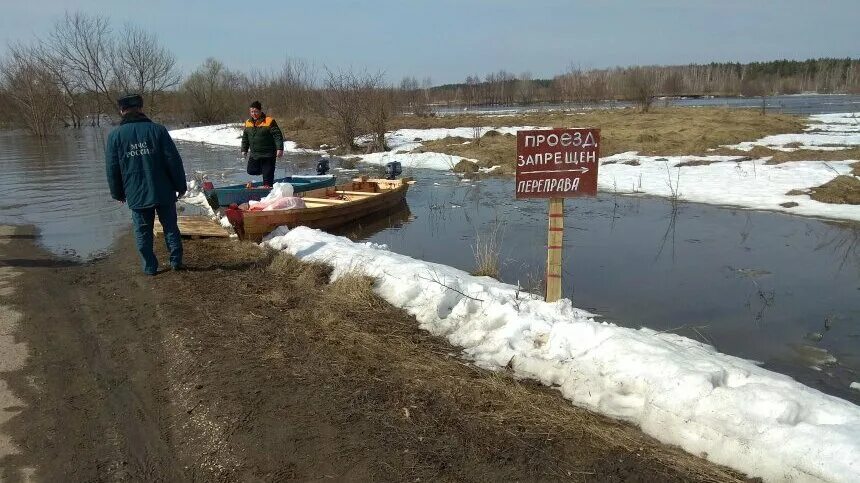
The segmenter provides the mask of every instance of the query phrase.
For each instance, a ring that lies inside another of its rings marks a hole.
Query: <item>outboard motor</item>
[[[320,158],[316,166],[316,171],[318,175],[326,175],[330,168],[329,160],[325,158]]]
[[[392,161],[385,165],[385,171],[386,179],[393,180],[402,173],[402,166],[400,162],[396,161]]]

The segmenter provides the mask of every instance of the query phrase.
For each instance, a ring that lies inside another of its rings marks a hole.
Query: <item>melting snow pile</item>
[[[179,200],[188,204],[197,206],[203,209],[212,217],[216,216],[214,211],[206,199],[201,187],[196,179],[187,180],[187,190],[185,195]]]
[[[641,193],[695,202],[757,209],[783,211],[801,215],[860,221],[860,205],[832,204],[815,201],[805,194],[787,195],[792,190],[803,191],[826,183],[839,175],[850,174],[854,161],[798,161],[772,165],[766,164],[767,158],[750,160],[746,158],[723,156],[640,156],[635,151],[602,158],[597,185],[603,192]],[[691,162],[713,163],[705,165],[682,165]]]
[[[809,216],[860,221],[860,205],[822,203],[811,199],[806,192],[811,188],[823,185],[839,175],[851,175],[852,164],[859,160],[835,161],[808,160],[787,162],[773,165],[766,164],[769,158],[754,159],[726,156],[640,156],[634,151],[601,158],[598,185],[602,190],[626,193],[642,193],[696,202],[780,211]],[[758,145],[782,151],[809,150],[842,150],[852,146],[860,146],[860,113],[810,115],[806,133],[777,135],[725,147],[748,151]]]
[[[421,129],[400,129],[386,134],[386,142],[391,150],[387,152],[374,153],[355,157],[366,163],[380,165],[393,161],[399,161],[404,168],[421,168],[439,170],[450,170],[463,159],[474,163],[478,161],[460,156],[432,152],[420,153],[409,152],[421,146],[424,141],[438,140],[450,137],[458,137],[472,140],[477,135],[483,137],[492,130],[502,135],[508,134],[515,135],[518,130],[531,129],[542,129],[534,126],[494,127],[478,127],[441,128]],[[372,138],[366,137],[361,137],[355,140],[360,145],[370,142]]]
[[[168,132],[174,140],[193,142],[199,142],[209,144],[240,148],[243,128],[240,124],[221,124],[219,125],[214,125],[172,130]],[[319,151],[298,148],[297,143],[292,141],[284,140],[284,149],[286,152],[309,153],[319,153]]]
[[[717,352],[714,348],[677,335],[645,329],[636,330],[594,321],[593,315],[573,307],[568,299],[551,304],[486,277],[474,277],[452,267],[420,261],[366,244],[360,244],[302,226],[291,231],[279,230],[263,243],[288,252],[303,260],[324,262],[333,266],[333,279],[353,272],[376,278],[375,290],[392,304],[414,314],[423,329],[445,337],[475,363],[488,368],[505,368],[509,363],[518,376],[532,378],[559,389],[563,395],[577,405],[638,424],[643,431],[664,442],[681,446],[686,451],[771,481],[857,481],[860,476],[860,407],[797,383],[789,377],[762,369],[753,363]]]
[[[750,151],[756,146],[763,146],[774,150],[790,152],[802,149],[807,150],[819,150],[824,151],[843,150],[849,147],[860,146],[860,113],[839,113],[837,114],[829,114],[813,115],[809,117],[810,124],[805,128],[806,133],[771,135],[755,141],[749,141],[724,147],[746,151]]]

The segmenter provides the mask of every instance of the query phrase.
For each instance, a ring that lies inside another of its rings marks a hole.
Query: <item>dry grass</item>
[[[504,232],[504,224],[496,220],[486,231],[476,233],[476,238],[475,243],[472,248],[475,260],[475,268],[471,275],[498,278],[500,273],[500,254],[502,237]]]
[[[810,197],[815,200],[826,203],[839,204],[849,204],[856,205],[860,204],[860,179],[853,176],[841,175],[821,186],[810,189]]]
[[[699,481],[739,481],[736,474],[644,437],[635,428],[571,406],[555,392],[538,384],[516,380],[510,373],[488,371],[463,363],[445,341],[419,330],[414,319],[391,306],[373,292],[373,280],[363,276],[347,275],[327,286],[301,286],[300,293],[320,301],[319,306],[325,308],[295,330],[303,330],[339,348],[327,360],[332,371],[350,379],[364,404],[378,404],[378,412],[362,413],[362,417],[380,421],[390,440],[403,444],[416,437],[413,432],[429,435],[424,444],[443,462],[461,461],[469,456],[457,453],[456,448],[432,429],[441,425],[465,440],[488,451],[514,455],[506,464],[534,465],[533,474],[573,480],[587,480],[598,475],[609,476],[616,468],[607,468],[605,472],[583,472],[590,458],[608,454],[638,454],[649,464],[646,477],[661,479],[664,471],[677,472]],[[278,255],[270,269],[281,273],[289,280],[320,280],[321,269],[318,264],[306,265],[287,255]],[[574,450],[565,443],[588,440],[591,449],[580,443]],[[384,361],[384,367],[364,364],[369,360]],[[596,447],[601,455],[586,455]]]
[[[682,162],[675,165],[677,168],[684,167],[701,166],[705,166],[719,162],[712,160],[690,160],[688,161]]]
[[[420,149],[425,152],[440,152],[477,160],[480,167],[502,166],[501,174],[513,174],[516,149],[516,140],[514,136],[505,135],[487,138],[483,138],[480,145],[474,143],[468,144],[451,143],[451,138],[447,138],[425,142]]]
[[[643,114],[628,110],[602,110],[577,114],[555,113],[533,113],[501,118],[471,116],[449,116],[434,118],[401,118],[396,121],[399,127],[422,128],[496,124],[501,125],[528,125],[562,127],[599,127],[601,131],[601,157],[628,151],[636,151],[646,155],[701,155],[714,154],[711,150],[725,144],[733,144],[775,134],[800,132],[804,125],[802,118],[789,115],[762,116],[753,110],[718,108],[665,108]],[[510,134],[482,138],[481,145],[457,143],[455,139],[443,139],[424,143],[423,150],[456,155],[479,160],[482,166],[503,165],[503,173],[513,173],[517,139]]]
[[[779,164],[794,161],[806,161],[810,160],[823,161],[836,161],[843,160],[860,159],[860,147],[854,147],[847,149],[835,151],[810,150],[804,149],[789,152],[776,150],[761,146],[756,146],[750,151],[744,151],[721,148],[711,154],[727,155],[734,156],[742,156],[755,158],[772,157],[766,164]]]
[[[284,277],[284,280],[304,288],[311,288],[328,282],[331,274],[331,268],[323,264],[302,262],[285,252],[279,252],[272,259],[266,270]]]
[[[465,159],[460,161],[455,165],[453,166],[452,170],[457,173],[473,174],[479,172],[479,167],[474,163]]]
[[[496,117],[473,115],[460,115],[429,117],[401,116],[393,118],[388,129],[412,128],[421,129],[495,125],[499,126],[524,125],[564,127],[597,127],[601,129],[602,144],[601,155],[605,156],[631,150],[651,155],[704,154],[710,148],[756,139],[773,134],[801,132],[804,125],[802,118],[789,115],[776,115],[762,116],[755,110],[719,108],[662,108],[643,114],[630,109],[597,110],[580,113],[553,112],[539,113],[526,113],[514,116]],[[483,136],[479,146],[457,144],[464,140],[456,138],[428,143],[426,149],[478,159],[483,166],[497,165],[512,166],[515,147],[515,137],[495,133]],[[337,143],[335,133],[326,119],[318,115],[281,121],[287,139],[296,141],[301,147],[316,148],[323,144],[335,147]]]
[[[300,148],[319,149],[321,145],[327,145],[334,148],[338,144],[336,133],[329,121],[322,117],[318,116],[312,116],[310,117],[301,117],[290,119],[286,119],[280,124],[285,138],[296,142]]]
[[[290,255],[263,250],[254,245],[218,240],[201,240],[188,243],[187,255],[194,270],[182,274],[169,289],[176,313],[185,313],[189,305],[222,307],[217,314],[202,318],[192,327],[180,326],[193,336],[192,348],[207,365],[194,376],[202,378],[201,397],[215,419],[243,422],[230,433],[232,445],[249,444],[273,451],[249,451],[242,457],[261,474],[276,475],[284,459],[270,460],[269,455],[283,448],[281,438],[302,437],[305,430],[312,436],[297,443],[307,452],[307,458],[288,458],[297,479],[315,475],[332,460],[350,467],[363,458],[368,479],[385,481],[461,481],[479,479],[489,481],[744,481],[738,474],[657,442],[632,426],[572,406],[557,391],[533,382],[518,380],[507,370],[487,371],[466,362],[447,341],[420,329],[416,319],[374,294],[372,279],[348,274],[329,284],[330,267],[301,262]],[[201,282],[232,289],[224,291],[199,291]],[[289,432],[270,427],[289,424]],[[330,434],[318,435],[321,427]]]

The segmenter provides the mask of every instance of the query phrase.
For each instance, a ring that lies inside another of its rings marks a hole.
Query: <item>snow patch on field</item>
[[[241,124],[221,124],[215,125],[179,129],[168,131],[174,140],[190,142],[197,142],[216,145],[240,148],[243,128]],[[304,149],[298,147],[296,142],[284,140],[284,152],[307,153],[322,153],[323,151]]]
[[[604,192],[639,193],[671,198],[677,196],[677,200],[755,209],[780,211],[809,216],[860,221],[860,206],[822,203],[811,199],[808,194],[788,195],[788,191],[797,190],[803,191],[824,184],[839,175],[850,174],[854,161],[801,161],[770,165],[766,164],[767,158],[750,160],[744,158],[721,156],[641,156],[633,151],[602,158],[597,186]],[[692,161],[713,161],[713,164],[677,167],[682,163]],[[781,206],[786,203],[798,203],[793,207]]]

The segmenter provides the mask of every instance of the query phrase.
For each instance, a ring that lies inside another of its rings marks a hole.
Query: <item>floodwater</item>
[[[715,345],[721,351],[753,360],[826,392],[860,403],[860,392],[848,388],[851,382],[860,381],[860,226],[778,214],[686,203],[676,209],[662,198],[601,195],[596,198],[565,201],[564,293],[576,305],[620,325],[674,332]],[[540,292],[546,251],[547,206],[545,201],[514,201],[510,179],[463,180],[450,173],[414,170],[418,183],[410,189],[406,204],[383,215],[340,229],[340,235],[387,244],[393,251],[470,271],[476,268],[473,251],[477,234],[495,233],[500,253],[500,279]],[[116,237],[131,226],[127,208],[109,199],[104,173],[103,154],[104,130],[71,130],[48,140],[45,146],[20,132],[0,132],[0,223],[33,224],[41,230],[40,243],[56,254],[89,259],[109,250]],[[179,143],[189,177],[204,172],[217,184],[245,181],[244,166],[234,150],[191,143]],[[276,174],[312,173],[315,156],[288,156]]]
[[[804,95],[790,95],[770,96],[765,98],[766,112],[806,115],[860,111],[860,95],[826,94],[806,94]],[[604,101],[597,103],[559,103],[535,105],[510,105],[476,106],[468,108],[456,107],[434,106],[434,111],[439,114],[451,114],[464,112],[494,114],[509,114],[527,111],[612,108],[617,107],[631,107],[632,103],[625,101]],[[746,108],[761,108],[762,101],[760,97],[705,97],[699,98],[660,99],[655,101],[654,106],[659,107],[723,107]]]
[[[650,197],[600,195],[594,199],[565,200],[563,292],[575,305],[620,325],[670,331],[714,345],[721,351],[757,361],[778,372],[787,373],[806,384],[860,403],[860,393],[848,387],[860,374],[860,226],[797,217],[696,204],[682,204],[676,211],[668,200]],[[393,251],[471,271],[475,268],[474,246],[477,234],[496,233],[500,254],[500,279],[540,293],[546,256],[547,201],[514,201],[510,179],[487,179],[468,183],[438,172],[421,172],[408,197],[410,220],[379,231],[375,227],[366,233],[358,226],[343,230],[349,236],[387,244]]]

